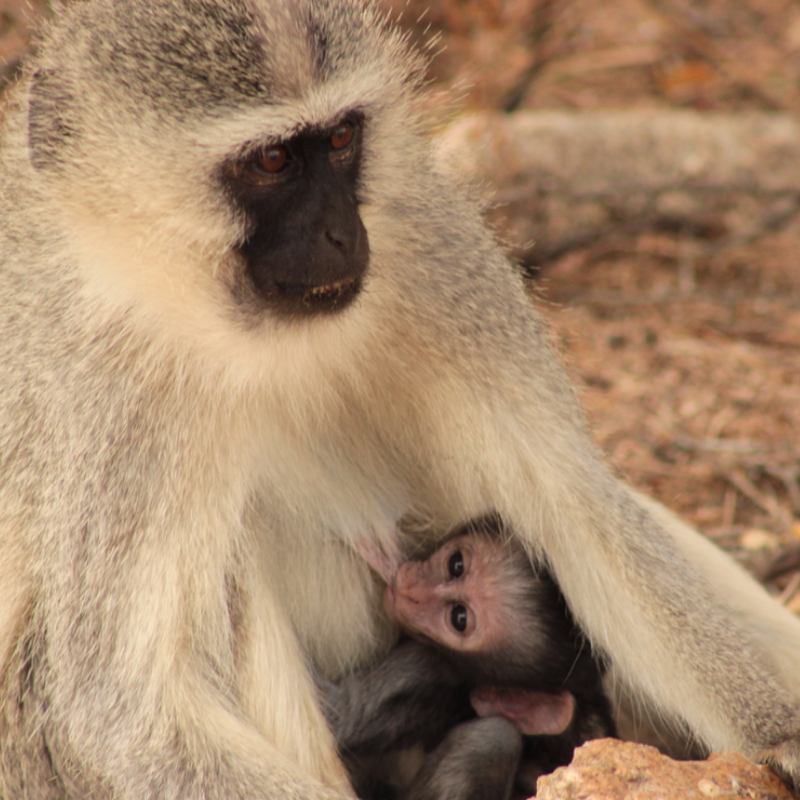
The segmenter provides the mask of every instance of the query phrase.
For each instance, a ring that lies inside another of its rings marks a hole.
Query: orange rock
[[[704,800],[742,798],[749,800],[794,800],[795,796],[769,767],[755,764],[737,753],[713,754],[707,761],[676,761],[663,755],[653,747],[610,739],[603,739],[589,742],[576,750],[573,763],[537,780],[537,800]]]

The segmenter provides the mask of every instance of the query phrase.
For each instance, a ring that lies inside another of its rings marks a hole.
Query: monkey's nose
[[[431,601],[434,595],[429,583],[426,579],[420,566],[414,562],[405,562],[396,574],[394,587],[396,594],[417,606]]]

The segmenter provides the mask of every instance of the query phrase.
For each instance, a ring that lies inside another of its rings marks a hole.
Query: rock
[[[487,113],[461,117],[440,134],[439,143],[443,162],[458,174],[475,177],[495,190],[497,206],[489,216],[511,248],[512,255],[527,264],[554,258],[572,249],[605,240],[615,231],[678,230],[704,238],[751,237],[795,218],[800,212],[800,119],[791,114],[719,114],[674,110],[637,109],[631,110],[516,112],[512,114]]]
[[[537,800],[711,800],[715,798],[746,798],[750,800],[794,800],[794,796],[768,766],[756,765],[736,752],[713,754],[707,761],[675,761],[661,754],[653,747],[610,739],[603,739],[589,742],[576,750],[573,763],[537,780]]]
[[[780,543],[779,537],[772,532],[757,528],[753,528],[742,533],[739,540],[741,545],[744,549],[752,551],[756,550],[765,549],[773,550],[777,548]]]

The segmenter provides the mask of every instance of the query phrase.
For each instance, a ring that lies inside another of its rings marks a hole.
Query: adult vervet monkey
[[[711,748],[734,747],[800,781],[800,625],[725,558],[659,506],[635,496],[612,477],[590,441],[573,393],[517,276],[489,235],[472,200],[437,167],[414,107],[419,63],[373,10],[354,0],[99,0],[72,5],[53,25],[16,95],[17,109],[7,115],[0,193],[0,615],[2,797],[7,798],[333,798],[349,791],[306,664],[332,679],[366,665],[388,649],[393,638],[367,565],[347,546],[371,530],[376,538],[404,519],[442,536],[472,519],[496,512],[531,555],[545,558],[594,646],[610,659],[623,689],[682,723]]]

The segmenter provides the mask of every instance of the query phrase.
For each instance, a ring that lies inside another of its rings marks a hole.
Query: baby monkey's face
[[[400,565],[384,596],[384,606],[391,619],[414,637],[424,641],[432,641],[457,651],[480,652],[493,648],[510,634],[513,627],[511,605],[503,600],[509,593],[503,589],[502,547],[485,536],[465,534],[449,540],[424,561],[407,561]]]

